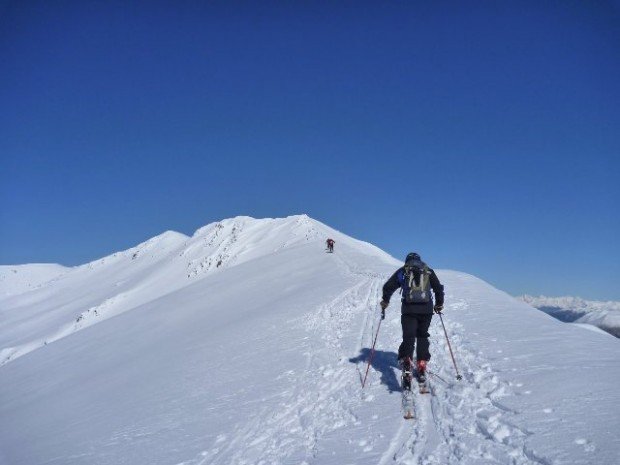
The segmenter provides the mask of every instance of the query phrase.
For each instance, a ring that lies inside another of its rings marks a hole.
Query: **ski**
[[[426,381],[418,381],[418,386],[420,395],[421,394],[427,394],[431,393],[430,388],[428,384],[428,380],[424,380]]]
[[[403,414],[403,418],[407,420],[414,418],[413,395],[412,391],[409,389],[407,390],[403,390],[402,400]]]
[[[412,369],[410,363],[401,366],[401,382],[402,400],[403,418],[408,420],[414,418],[414,411],[413,394],[411,388],[413,377]]]

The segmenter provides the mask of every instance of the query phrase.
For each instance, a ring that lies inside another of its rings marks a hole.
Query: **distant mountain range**
[[[620,337],[620,302],[614,301],[590,301],[577,297],[566,296],[562,297],[554,297],[522,295],[519,298],[534,307],[562,321],[572,323],[593,325],[617,337]]]

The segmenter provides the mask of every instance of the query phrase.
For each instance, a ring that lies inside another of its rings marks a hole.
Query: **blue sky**
[[[170,228],[188,234],[206,223],[233,216],[274,217],[305,213],[353,236],[372,242],[400,258],[415,249],[434,267],[468,271],[513,294],[577,295],[592,299],[620,299],[620,249],[618,245],[620,190],[620,8],[605,2],[324,2],[42,2],[0,2],[0,263],[58,262],[72,266],[124,249]]]

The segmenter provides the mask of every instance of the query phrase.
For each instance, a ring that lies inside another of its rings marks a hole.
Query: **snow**
[[[597,327],[617,337],[620,337],[620,302],[610,301],[590,301],[582,299],[578,297],[553,297],[524,295],[519,298],[532,306],[547,313],[564,322],[571,322],[582,325],[589,325]]]
[[[130,249],[70,270],[37,289],[0,298],[0,419],[0,464],[327,464],[565,464],[615,464],[620,451],[617,429],[620,400],[616,384],[620,376],[617,339],[560,322],[468,274],[446,270],[436,270],[447,291],[444,320],[464,379],[457,382],[439,320],[435,317],[431,326],[431,395],[415,395],[416,420],[402,420],[395,351],[400,340],[399,308],[395,297],[381,328],[366,388],[362,391],[360,381],[377,326],[381,285],[401,263],[372,245],[357,241],[305,215],[277,219],[234,218],[200,228],[191,238],[171,231]],[[324,241],[329,235],[336,240],[334,255],[325,252]]]
[[[58,264],[30,264],[26,265],[0,265],[0,296],[18,294],[39,287],[43,284],[56,278],[67,272],[70,269]]]

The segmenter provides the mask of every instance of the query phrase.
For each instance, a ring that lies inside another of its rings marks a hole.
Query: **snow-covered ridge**
[[[562,321],[580,324],[587,324],[595,326],[615,336],[620,338],[620,302],[614,301],[591,301],[576,297],[567,296],[559,297],[536,296],[524,295],[519,298],[530,305]]]
[[[285,218],[259,219],[242,216],[215,222],[198,229],[191,237],[172,231],[167,231],[131,248],[73,268],[55,266],[21,265],[22,275],[37,277],[36,285],[22,286],[18,289],[8,280],[0,284],[0,317],[4,317],[10,330],[0,331],[0,366],[41,347],[169,293],[190,285],[215,273],[292,248],[309,244],[321,251],[325,240],[328,236],[335,239],[339,247],[350,248],[389,263],[393,259],[373,245],[351,238],[305,215],[296,215]],[[13,311],[24,302],[28,302],[26,311]],[[2,301],[1,296],[9,289],[15,290]],[[18,294],[31,291],[21,299]]]
[[[458,382],[438,318],[431,323],[431,394],[415,396],[415,420],[402,420],[396,353],[402,335],[398,298],[394,298],[383,321],[366,386],[362,392],[360,383],[379,324],[379,303],[383,283],[401,263],[372,245],[351,238],[303,215],[288,218],[256,220],[244,216],[206,225],[190,237],[170,231],[127,250],[72,269],[39,288],[0,299],[0,444],[0,465],[39,465],[57,463],[69,465],[115,465],[122,463],[160,465],[299,464],[312,465],[461,464],[564,465],[615,464],[620,448],[616,427],[620,412],[618,339],[562,323],[467,273],[435,269],[446,289],[444,318],[463,380]],[[325,237],[336,239],[335,253],[325,253]]]

